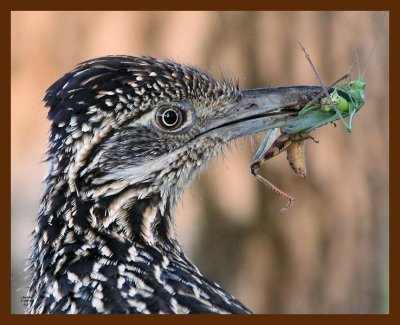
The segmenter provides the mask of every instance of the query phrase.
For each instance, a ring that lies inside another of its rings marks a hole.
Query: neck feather
[[[119,259],[127,255],[127,251],[133,246],[152,246],[158,249],[181,253],[180,247],[176,239],[174,223],[171,216],[171,210],[174,204],[169,197],[163,198],[159,192],[153,192],[146,189],[131,185],[117,191],[110,195],[105,195],[89,198],[84,191],[71,192],[68,182],[63,180],[57,182],[48,180],[48,187],[42,201],[41,209],[38,219],[38,225],[35,231],[35,238],[40,254],[56,254],[65,247],[69,247],[73,250],[80,250],[83,246],[91,243],[95,238],[101,238],[104,246],[110,251],[108,256]]]

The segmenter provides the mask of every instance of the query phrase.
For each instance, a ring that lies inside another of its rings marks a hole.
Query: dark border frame
[[[119,2],[117,8],[116,3],[98,2],[94,3],[73,1],[66,2],[44,1],[20,1],[11,5],[6,3],[1,4],[1,19],[4,50],[0,51],[2,58],[1,90],[3,88],[3,100],[4,108],[0,140],[1,139],[4,157],[0,159],[1,167],[1,193],[0,197],[2,210],[1,226],[2,232],[0,240],[3,253],[2,256],[7,258],[0,269],[2,286],[0,303],[1,317],[4,321],[12,323],[25,322],[43,324],[66,323],[71,321],[68,315],[11,315],[11,157],[11,49],[11,12],[22,10],[162,10],[297,10],[388,10],[390,35],[389,62],[391,73],[389,77],[390,89],[395,89],[398,80],[394,77],[399,68],[399,55],[398,44],[400,25],[399,11],[395,6],[396,2],[387,0],[370,2],[363,1],[360,5],[355,2],[337,0],[333,2],[311,1],[306,3],[292,0],[283,2],[249,1],[235,3],[227,0],[218,2],[193,2],[191,5],[187,2],[183,4],[178,1],[154,1],[138,2],[131,1]],[[399,220],[396,216],[397,205],[390,204],[389,208],[390,280],[390,298],[388,315],[253,315],[249,316],[229,315],[186,315],[74,315],[74,320],[87,323],[94,321],[99,323],[120,322],[144,322],[161,321],[171,323],[203,322],[211,321],[235,323],[244,322],[306,322],[310,324],[337,324],[337,322],[385,324],[399,321],[399,299],[400,292],[399,277],[399,257],[396,251],[400,246],[398,233],[400,228]],[[389,191],[390,199],[395,198],[397,189],[395,180],[399,178],[399,172],[397,167],[399,163],[395,150],[390,150],[389,154]],[[394,104],[389,113],[389,141],[390,149],[394,149],[396,145],[395,136],[391,130],[395,129],[395,124],[399,119],[399,110]],[[389,103],[396,103],[395,94],[390,92]]]

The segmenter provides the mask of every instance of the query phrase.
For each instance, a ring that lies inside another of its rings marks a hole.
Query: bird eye
[[[162,121],[165,126],[169,127],[173,127],[177,124],[179,123],[180,116],[175,110],[169,109],[171,110],[166,110],[162,115]]]
[[[162,128],[168,130],[174,130],[180,127],[185,121],[186,112],[185,112],[178,108],[174,107],[169,107],[165,108],[165,107],[159,110],[156,117],[158,125]]]

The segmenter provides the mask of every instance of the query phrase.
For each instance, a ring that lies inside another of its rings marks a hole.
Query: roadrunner
[[[45,182],[45,190],[33,236],[33,248],[29,261],[32,278],[29,293],[31,301],[26,313],[250,313],[250,310],[215,283],[206,279],[186,257],[175,235],[173,213],[174,206],[184,190],[212,157],[219,153],[228,142],[234,139],[275,127],[281,127],[293,112],[289,109],[291,98],[289,88],[240,90],[237,84],[228,80],[220,82],[196,68],[168,61],[159,61],[150,57],[108,56],[84,62],[58,80],[48,89],[44,98],[51,126],[47,159],[49,170]]]

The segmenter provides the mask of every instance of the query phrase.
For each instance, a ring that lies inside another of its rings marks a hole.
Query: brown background
[[[12,12],[12,101],[11,128],[12,168],[12,290],[13,312],[22,312],[21,298],[26,292],[24,261],[30,246],[29,234],[32,230],[42,191],[41,183],[47,168],[42,162],[46,148],[48,124],[41,99],[46,88],[63,73],[73,68],[76,63],[97,56],[111,54],[150,55],[161,58],[169,58],[200,66],[218,76],[220,71],[229,71],[238,77],[242,88],[297,84],[316,84],[316,79],[297,42],[301,41],[310,53],[325,82],[329,83],[342,75],[354,64],[353,79],[359,76],[354,52],[358,52],[362,70],[367,69],[367,103],[355,118],[353,134],[347,134],[339,122],[337,128],[329,126],[314,132],[321,144],[309,143],[307,148],[308,178],[303,180],[291,174],[284,155],[269,161],[263,169],[263,175],[297,198],[295,204],[282,218],[277,213],[286,202],[256,182],[249,172],[249,165],[256,146],[252,148],[250,140],[242,140],[214,162],[186,193],[177,208],[177,226],[183,245],[189,256],[205,274],[229,290],[257,313],[380,313],[388,311],[388,96],[388,16],[374,12],[42,12]],[[378,31],[379,37],[372,55],[369,59]]]

